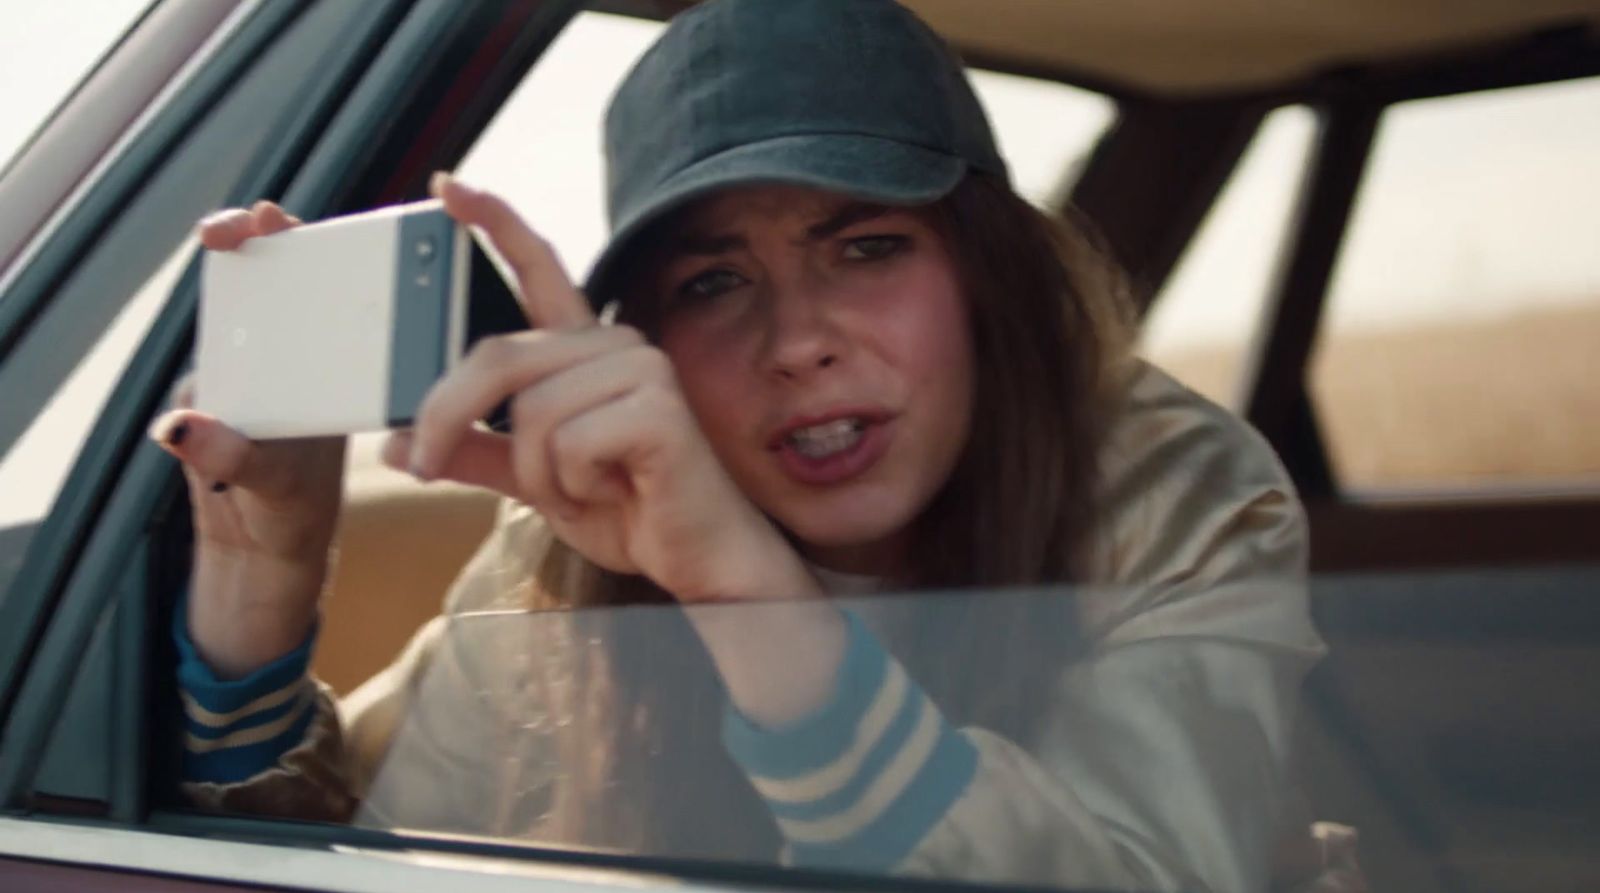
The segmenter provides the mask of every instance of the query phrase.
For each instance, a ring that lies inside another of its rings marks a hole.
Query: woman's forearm
[[[305,564],[207,547],[196,547],[192,590],[188,600],[187,619],[190,637],[203,661],[220,680],[242,678],[302,645],[315,620],[319,598],[328,572],[327,563]]]

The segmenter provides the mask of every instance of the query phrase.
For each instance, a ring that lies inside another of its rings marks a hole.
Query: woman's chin
[[[882,512],[855,512],[845,514],[833,513],[820,517],[800,517],[784,520],[784,526],[798,542],[807,560],[833,570],[878,575],[895,562],[897,545],[902,541],[909,519],[888,516]]]

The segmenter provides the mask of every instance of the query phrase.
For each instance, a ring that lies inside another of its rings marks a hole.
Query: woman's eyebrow
[[[804,241],[811,242],[824,240],[855,224],[880,217],[890,213],[892,209],[885,205],[862,202],[850,202],[837,210],[826,219],[807,228]],[[673,240],[669,254],[674,257],[683,256],[715,256],[744,248],[748,243],[743,236],[731,234],[705,235],[690,233],[679,236]]]
[[[705,236],[690,234],[680,236],[674,239],[668,254],[673,257],[688,255],[693,256],[716,256],[736,250],[745,246],[747,241],[742,237],[734,235],[719,235]]]
[[[807,241],[818,241],[832,236],[852,225],[886,215],[892,210],[888,206],[863,202],[852,202],[845,205],[825,220],[807,228]]]

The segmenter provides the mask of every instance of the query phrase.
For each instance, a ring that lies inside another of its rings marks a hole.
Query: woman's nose
[[[773,374],[787,380],[795,380],[837,364],[843,353],[843,340],[822,296],[806,289],[775,289],[768,302],[767,362]]]

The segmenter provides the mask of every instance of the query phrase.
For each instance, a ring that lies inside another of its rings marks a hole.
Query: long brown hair
[[[1051,217],[1016,195],[1004,181],[974,172],[928,211],[956,263],[969,314],[976,368],[974,425],[964,452],[946,485],[914,523],[906,578],[887,581],[896,590],[1052,585],[1089,579],[1097,519],[1098,451],[1120,394],[1131,325],[1122,279],[1081,223]],[[673,750],[696,750],[699,760],[714,759],[720,691],[707,659],[703,691],[664,690],[619,657],[627,649],[660,647],[619,632],[606,611],[575,611],[576,638],[606,641],[606,647],[590,652],[565,747],[569,777],[553,808],[566,835],[585,843],[686,854],[650,816],[670,803],[705,793],[681,789],[683,777],[667,769]],[[549,536],[538,554],[527,554],[535,608],[575,608],[674,601],[647,580],[607,573]],[[1038,691],[1025,658],[1035,650],[1015,637],[1059,633],[1027,622],[967,626],[975,652],[1020,655],[1021,662],[962,720],[1001,728],[1026,712],[1014,699]],[[909,670],[936,700],[972,683],[972,670],[955,654]],[[619,298],[650,274],[655,238],[648,232],[630,249],[630,276],[605,297]],[[650,331],[648,314],[623,302],[619,319]],[[686,624],[675,634],[694,639]]]

